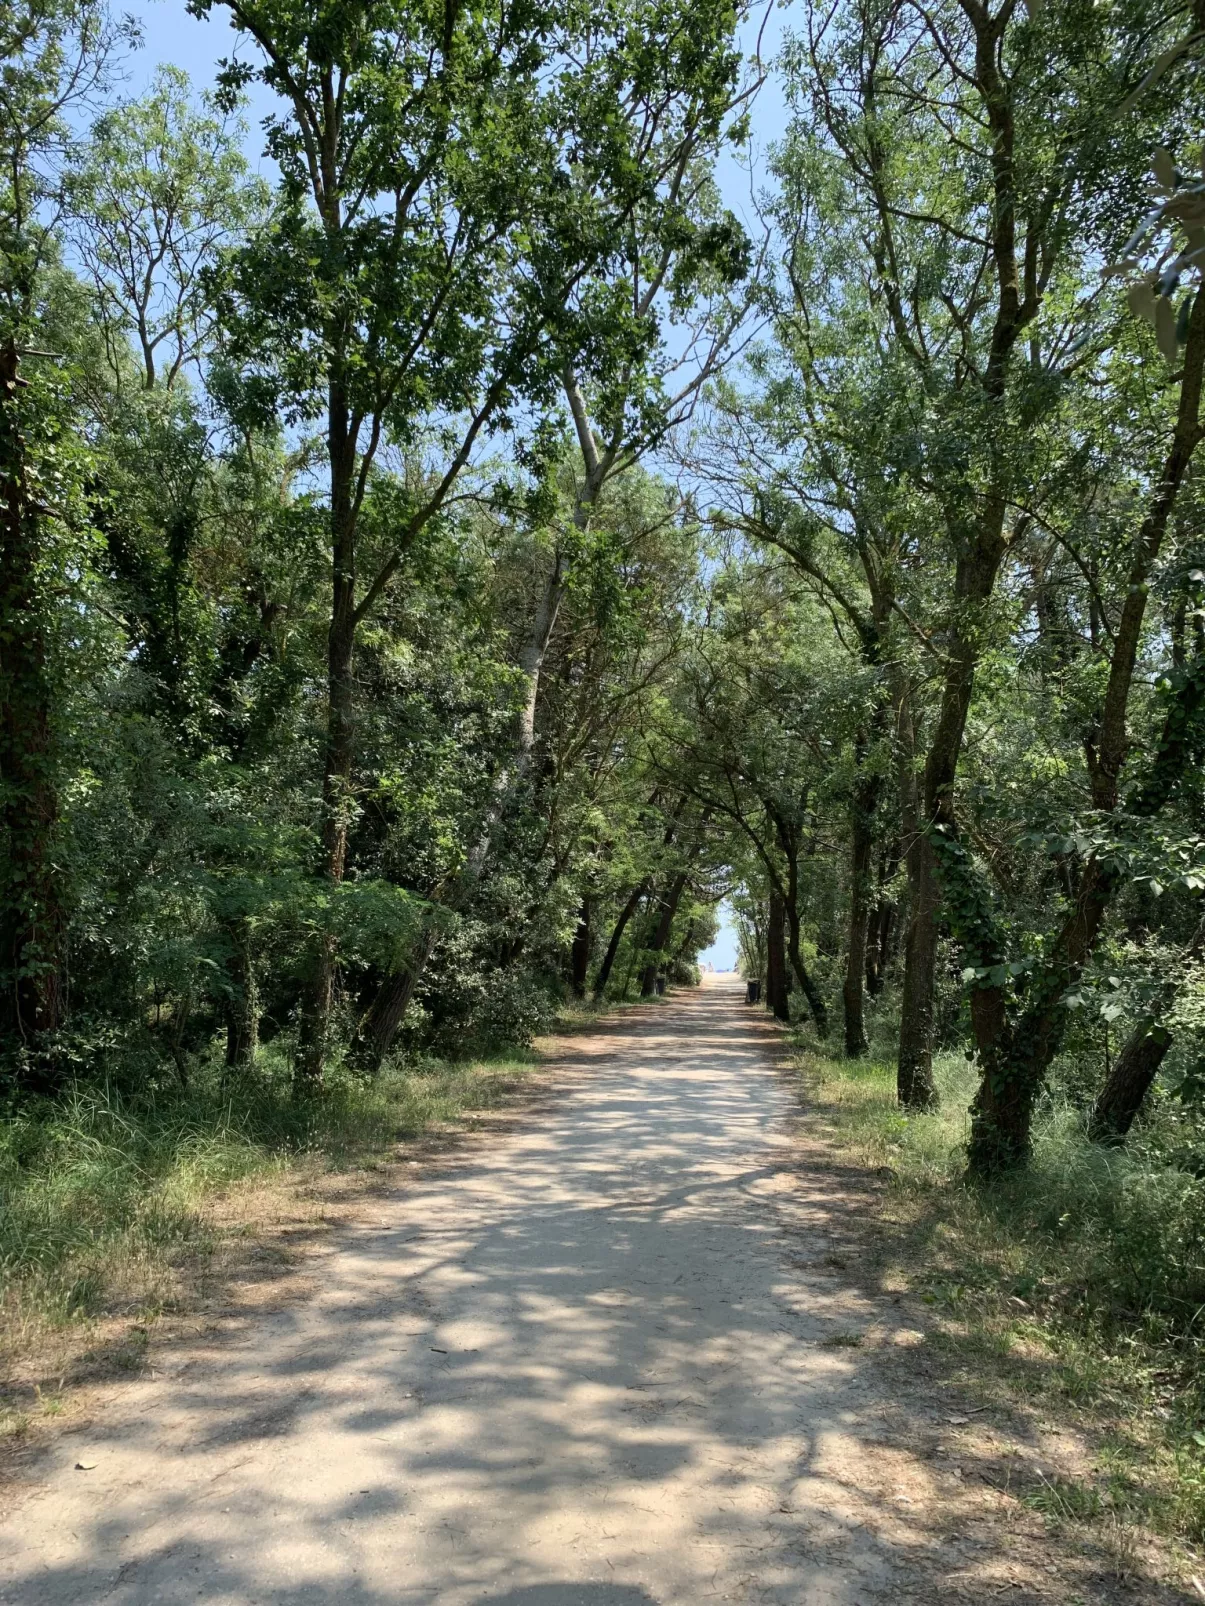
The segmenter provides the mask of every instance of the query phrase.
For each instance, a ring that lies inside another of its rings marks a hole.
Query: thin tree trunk
[[[327,723],[324,755],[321,837],[323,854],[322,873],[332,891],[341,885],[346,871],[347,843],[352,810],[352,770],[354,755],[354,691],[353,666],[356,625],[356,522],[353,485],[357,448],[343,382],[335,378],[330,385],[328,403],[328,449],[331,479],[332,597],[327,647]],[[302,1094],[320,1088],[330,1043],[338,949],[334,933],[329,928],[319,934],[312,958],[310,984],[302,1019],[294,1081],[295,1092]]]
[[[649,890],[649,884],[646,880],[633,890],[618,917],[594,983],[594,996],[599,999],[604,996],[625,929]]]
[[[654,993],[660,958],[668,943],[674,919],[684,890],[689,879],[688,872],[682,870],[674,879],[661,901],[661,911],[642,977],[641,996],[648,997]]]
[[[788,899],[786,903],[787,932],[788,938],[787,949],[793,970],[810,1009],[818,1035],[822,1038],[827,1036],[828,1026],[826,1006],[802,958],[800,943],[800,924],[795,901]]]
[[[61,1020],[63,917],[52,849],[60,811],[53,770],[52,695],[44,621],[48,604],[39,576],[39,515],[28,492],[24,441],[18,417],[18,353],[12,340],[0,353],[0,767],[8,880],[0,891],[0,1027],[23,1059],[18,1071],[32,1091],[51,1091],[58,1081],[52,1060],[53,1038]]]
[[[827,1035],[828,1026],[826,1006],[802,959],[801,946],[801,923],[799,911],[799,853],[798,830],[770,801],[763,799],[767,814],[775,829],[779,846],[788,867],[785,887],[771,855],[762,847],[759,851],[773,887],[780,892],[786,917],[788,938],[787,952],[793,970],[809,1006],[818,1035],[822,1038]]]
[[[871,997],[879,997],[883,992],[892,943],[896,911],[893,901],[886,896],[885,889],[895,875],[899,858],[885,847],[880,851],[877,893],[872,907],[867,939],[866,990]]]
[[[892,670],[892,694],[896,723],[896,754],[909,908],[905,945],[897,1074],[897,1099],[904,1108],[919,1110],[930,1109],[937,1103],[932,1069],[938,898],[931,849],[922,829],[920,792],[916,770],[916,738],[912,715],[911,689],[901,668]]]
[[[903,1107],[915,1110],[931,1109],[938,1102],[933,1076],[935,989],[939,900],[931,849],[925,837],[917,836],[905,852],[909,886],[909,918],[904,951],[904,975],[901,996],[900,1038],[897,1065],[897,1098]]]
[[[233,919],[228,926],[228,935],[233,947],[226,966],[230,987],[225,1003],[226,1033],[225,1065],[228,1071],[243,1068],[253,1063],[258,1049],[258,1027],[259,1021],[258,992],[246,921]]]
[[[874,822],[880,783],[876,776],[860,776],[855,786],[851,809],[850,832],[850,896],[848,948],[843,990],[845,1053],[850,1058],[863,1058],[868,1048],[864,1020],[864,984],[871,902],[871,871],[874,841]]]
[[[785,937],[785,912],[783,899],[778,890],[772,887],[769,896],[769,908],[766,944],[766,1005],[779,1020],[788,1021],[790,1016],[787,986],[787,967]]]

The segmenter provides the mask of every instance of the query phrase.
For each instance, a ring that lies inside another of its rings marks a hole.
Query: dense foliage
[[[969,1162],[981,1178],[1027,1162],[1035,1113],[1057,1084],[1098,1142],[1120,1144],[1153,1101],[1177,1109],[1190,1151],[1203,1089],[1205,576],[1199,456],[1205,335],[1200,6],[1116,0],[851,0],[796,15],[772,70],[789,119],[755,176],[759,229],[738,222],[717,177],[744,151],[764,67],[741,53],[747,17],[731,2],[317,7],[300,0],[194,0],[239,45],[207,100],[165,68],[140,100],[122,100],[114,70],[135,43],[96,0],[20,0],[0,26],[0,688],[2,1060],[13,1107],[103,1081],[127,1094],[288,1074],[298,1101],[412,1056],[528,1040],[565,996],[652,994],[665,977],[687,980],[727,898],[770,1008],[863,1056],[873,1038],[898,1040],[900,1104],[932,1107],[934,1050],[964,1045],[977,1070]],[[263,125],[272,182],[251,177],[241,97],[253,79],[276,108]]]

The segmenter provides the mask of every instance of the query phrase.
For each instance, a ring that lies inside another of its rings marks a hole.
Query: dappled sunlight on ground
[[[969,1522],[995,1491],[936,1466],[909,1447],[879,1354],[919,1342],[889,1294],[840,1275],[841,1212],[858,1204],[829,1197],[833,1178],[802,1175],[790,1131],[794,1094],[772,1067],[773,1028],[742,1004],[734,977],[713,977],[704,989],[571,1040],[562,1059],[560,1095],[524,1130],[450,1154],[412,1185],[379,1203],[323,1265],[321,1291],[168,1376],[131,1386],[117,1411],[61,1441],[38,1470],[42,1486],[10,1522],[0,1544],[0,1600],[25,1606],[103,1599],[124,1606],[185,1601],[408,1606],[688,1606],[707,1599],[822,1606],[947,1597],[1010,1586],[996,1545],[975,1540]],[[1074,1599],[1027,1576],[1013,1582],[1012,1601]],[[958,1483],[938,1518],[927,1510],[943,1479]]]

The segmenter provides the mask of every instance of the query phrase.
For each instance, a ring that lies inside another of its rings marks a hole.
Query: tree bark
[[[817,1033],[822,1039],[827,1036],[828,1029],[827,1010],[822,997],[803,961],[800,944],[800,923],[795,902],[789,899],[786,904],[787,928],[787,950],[791,965],[811,1012]]]
[[[579,919],[570,954],[571,984],[575,996],[583,999],[586,995],[592,938],[592,904],[588,896],[583,898],[579,913]]]
[[[228,1071],[243,1068],[253,1063],[258,1049],[258,1028],[259,1020],[258,991],[246,920],[229,921],[228,934],[232,950],[226,965],[229,988],[225,1004],[226,1032],[225,1066]]]
[[[884,847],[880,853],[877,890],[871,911],[867,940],[866,971],[866,991],[872,997],[879,997],[883,991],[892,948],[896,911],[895,903],[887,897],[885,889],[893,878],[898,867],[898,852]]]
[[[785,911],[782,896],[775,888],[770,889],[766,949],[767,955],[765,1004],[779,1020],[788,1021],[790,1017],[787,987],[787,966],[785,940]]]
[[[1094,1142],[1116,1146],[1123,1142],[1139,1112],[1172,1043],[1172,1034],[1147,1018],[1138,1024],[1121,1051],[1095,1103],[1089,1125],[1089,1136]]]
[[[897,1064],[897,1097],[902,1107],[917,1110],[931,1109],[937,1102],[932,1070],[934,1002],[938,900],[931,849],[922,829],[920,787],[916,769],[917,745],[912,713],[911,689],[901,668],[895,666],[891,673],[892,697],[896,722],[895,745],[908,896],[908,921],[905,939],[899,1046]]]
[[[435,944],[436,931],[429,927],[424,930],[408,963],[391,974],[378,990],[360,1025],[358,1036],[358,1059],[373,1076],[378,1075],[391,1049]]]
[[[52,848],[60,814],[54,771],[51,686],[45,621],[48,604],[40,574],[40,514],[29,491],[24,440],[18,415],[17,394],[21,386],[16,345],[11,339],[0,353],[0,756],[7,877],[0,898],[0,1031],[18,1051],[17,1075],[33,1091],[51,1092],[59,1081],[53,1060],[53,1038],[61,1022],[63,914]]]
[[[594,996],[599,999],[603,998],[626,927],[649,890],[649,882],[645,880],[633,890],[618,917],[594,983]]]
[[[659,919],[642,976],[641,997],[648,997],[654,993],[661,955],[667,946],[678,907],[689,878],[688,871],[681,871],[674,877],[662,899]]]
[[[863,1057],[868,1049],[864,1020],[864,990],[871,905],[871,871],[874,841],[874,823],[880,785],[878,776],[861,774],[856,781],[851,806],[850,831],[850,894],[848,947],[843,992],[845,1050],[847,1057],[855,1059]]]
[[[780,850],[786,862],[787,872],[785,885],[770,853],[760,844],[757,849],[766,867],[772,888],[777,890],[782,899],[788,932],[787,953],[793,971],[808,1004],[819,1036],[825,1038],[828,1030],[827,1010],[822,997],[802,959],[801,938],[798,828],[769,800],[763,799],[768,819],[773,824]]]
[[[354,755],[354,689],[353,668],[356,627],[356,516],[354,487],[357,441],[344,386],[339,377],[331,380],[328,397],[328,454],[330,463],[332,556],[332,602],[327,644],[327,716],[322,789],[322,874],[332,893],[342,884],[346,869],[347,845],[352,809],[352,770]],[[312,956],[310,984],[302,1018],[298,1055],[294,1070],[294,1090],[299,1094],[317,1090],[321,1085],[331,1032],[337,959],[336,937],[328,927],[318,935]]]

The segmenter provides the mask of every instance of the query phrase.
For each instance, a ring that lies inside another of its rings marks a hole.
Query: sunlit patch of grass
[[[1104,1515],[1105,1503],[1098,1488],[1081,1480],[1040,1477],[1038,1485],[1024,1496],[1024,1504],[1044,1515],[1054,1523],[1093,1521]]]

